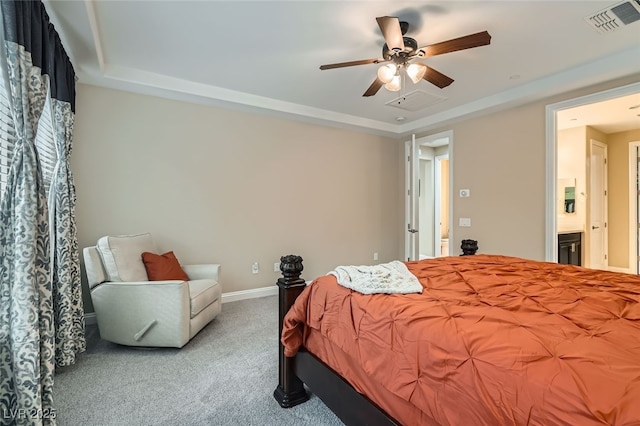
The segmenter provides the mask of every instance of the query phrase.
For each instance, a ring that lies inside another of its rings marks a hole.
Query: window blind
[[[57,160],[57,153],[55,146],[53,135],[51,97],[47,96],[43,111],[38,124],[35,141],[35,146],[47,196],[50,190],[53,174]],[[9,171],[16,137],[16,133],[11,112],[7,91],[5,87],[0,69],[0,197],[4,196]]]
[[[54,169],[57,162],[57,153],[55,146],[53,134],[52,117],[51,113],[52,109],[50,96],[47,96],[43,111],[39,121],[35,141],[35,145],[38,156],[38,159],[41,169],[46,192],[48,197],[52,181]]]
[[[5,190],[7,183],[7,178],[9,171],[13,149],[16,138],[16,134],[11,113],[9,100],[7,95],[7,91],[4,84],[3,72],[0,68],[0,200],[4,195]]]

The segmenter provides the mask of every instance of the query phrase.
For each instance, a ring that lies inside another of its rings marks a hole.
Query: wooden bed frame
[[[302,347],[295,357],[285,357],[284,352],[284,347],[279,340],[279,383],[274,392],[274,397],[283,408],[289,408],[309,400],[309,394],[307,388],[316,395],[347,425],[396,425],[400,424],[371,400],[358,392],[336,372]],[[276,281],[279,288],[279,338],[282,333],[282,326],[285,315],[306,286],[305,280],[300,277],[303,269],[302,258],[296,255],[286,255],[281,258],[280,270],[284,276]]]

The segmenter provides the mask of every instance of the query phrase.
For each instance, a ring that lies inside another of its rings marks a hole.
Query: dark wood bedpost
[[[300,276],[303,269],[302,258],[296,255],[287,255],[281,257],[280,269],[284,277],[278,279],[277,284],[279,288],[279,332],[278,336],[279,344],[279,383],[274,392],[274,397],[283,408],[289,408],[299,404],[308,400],[309,396],[306,391],[302,381],[295,375],[293,367],[294,358],[289,358],[284,355],[284,347],[280,340],[282,333],[283,321],[286,314],[296,299],[301,293],[305,287],[305,281]]]

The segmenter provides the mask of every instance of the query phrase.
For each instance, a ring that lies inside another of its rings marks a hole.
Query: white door
[[[419,180],[419,153],[417,143],[413,134],[410,141],[405,142],[405,155],[407,159],[405,170],[405,195],[406,199],[405,208],[406,215],[405,224],[406,233],[405,242],[405,258],[408,260],[419,260],[419,239],[418,235],[419,223],[419,199],[417,195]]]
[[[607,145],[591,139],[590,144],[591,151],[590,160],[589,217],[588,229],[587,229],[589,241],[589,263],[587,266],[593,269],[607,269],[608,265],[608,249],[607,208]]]

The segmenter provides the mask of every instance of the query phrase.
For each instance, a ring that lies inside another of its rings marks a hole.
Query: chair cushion
[[[210,279],[201,279],[189,281],[189,284],[191,319],[197,315],[209,305],[215,301],[220,297],[221,293],[220,285],[217,281]]]
[[[152,236],[148,233],[143,234],[114,236],[106,236],[99,239],[97,243],[97,247],[103,262],[108,281],[120,282],[143,281],[148,281],[147,273],[141,256],[143,252],[157,252]]]
[[[143,252],[141,256],[145,267],[148,278],[151,281],[168,280],[177,280],[188,281],[189,278],[182,268],[173,251],[171,251],[160,255],[148,252]]]

